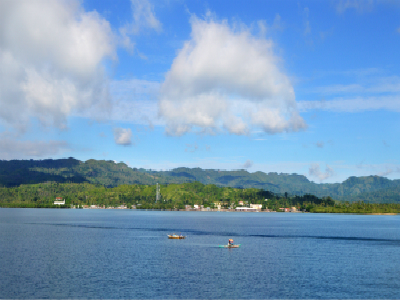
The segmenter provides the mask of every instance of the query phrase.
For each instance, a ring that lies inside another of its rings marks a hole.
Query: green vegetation
[[[21,185],[18,187],[4,188],[0,188],[0,206],[5,206],[9,207],[15,205],[21,206],[28,205],[52,205],[56,197],[61,197],[66,200],[66,205],[81,205],[119,206],[125,204],[129,206],[138,204],[138,208],[164,208],[168,209],[177,208],[184,208],[185,205],[192,205],[197,204],[206,207],[213,207],[215,202],[222,202],[224,207],[228,207],[233,204],[237,204],[241,200],[250,203],[262,203],[265,196],[273,196],[273,194],[268,192],[264,192],[257,189],[248,189],[220,188],[214,185],[204,185],[198,182],[179,184],[161,185],[162,200],[155,204],[156,185],[141,185],[137,184],[129,185],[122,185],[112,188],[108,188],[101,185],[96,185],[88,183],[64,183],[48,182],[39,184],[27,185]]]
[[[122,185],[112,188],[86,183],[65,183],[49,182],[37,184],[31,184],[8,188],[4,187],[0,188],[0,207],[68,208],[72,206],[95,205],[107,207],[116,207],[125,204],[129,209],[134,205],[140,209],[184,209],[186,205],[201,205],[212,208],[218,203],[223,208],[231,208],[243,205],[247,207],[251,204],[261,204],[263,209],[267,208],[274,211],[280,211],[280,208],[286,208],[295,207],[300,210],[312,212],[369,213],[400,213],[400,204],[372,204],[360,202],[351,203],[335,201],[329,197],[320,198],[309,194],[301,196],[278,195],[271,192],[252,188],[244,189],[225,187],[218,187],[214,185],[205,185],[199,182],[179,184],[161,185],[161,201],[155,203],[156,185]],[[56,196],[65,199],[65,205],[53,205]]]
[[[387,204],[377,203],[372,204],[370,203],[365,203],[361,201],[351,203],[347,202],[341,203],[336,203],[335,205],[331,206],[316,205],[312,207],[308,211],[316,213],[363,213],[367,214],[368,213],[372,214],[389,213],[400,213],[400,204],[386,203]]]
[[[22,160],[0,161],[0,187],[13,188],[22,185],[37,184],[49,182],[54,182],[62,184],[89,184],[111,189],[120,187],[122,185],[139,185],[152,186],[158,183],[165,185],[180,184],[199,182],[203,184],[244,190],[253,189],[270,191],[276,195],[283,195],[287,193],[294,196],[314,195],[320,198],[327,197],[342,201],[355,202],[362,201],[369,203],[400,203],[400,180],[390,180],[384,177],[375,176],[357,177],[351,177],[341,183],[327,184],[318,184],[308,180],[305,176],[296,174],[272,173],[266,173],[260,172],[250,173],[245,170],[228,171],[218,170],[205,170],[198,168],[178,168],[168,171],[155,171],[132,168],[121,162],[117,164],[113,161],[97,160],[90,160],[83,162],[71,157],[67,159],[51,160]]]
[[[184,178],[188,181],[198,181],[207,184],[215,184],[219,186],[225,186],[243,188],[257,188],[271,191],[278,194],[283,194],[286,192],[292,195],[302,195],[311,194],[320,197],[324,197],[329,196],[335,199],[345,201],[362,201],[374,203],[383,203],[385,202],[400,203],[400,180],[390,180],[384,177],[375,176],[355,177],[350,177],[342,183],[326,184],[317,184],[308,180],[305,176],[296,174],[274,173],[267,173],[260,172],[250,173],[244,170],[233,171],[205,170],[198,168],[191,169],[187,168],[180,168],[169,171],[163,172],[149,172],[160,177],[164,174],[173,177]]]
[[[42,183],[48,181],[52,181],[60,183],[85,183],[99,184],[108,187],[114,187],[125,184],[140,184],[175,183],[187,182],[188,180],[165,176],[161,178],[155,175],[145,173],[145,172],[130,168],[125,163],[115,163],[114,161],[94,160],[89,160],[84,163],[71,157],[67,159],[51,160],[53,159],[41,160],[22,160],[0,161],[0,186],[7,187],[11,187],[18,186],[22,184],[29,184]]]

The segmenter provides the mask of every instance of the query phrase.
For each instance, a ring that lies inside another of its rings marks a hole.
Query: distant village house
[[[236,207],[236,211],[241,211],[254,212],[258,210],[254,208],[244,207]]]
[[[262,204],[250,204],[250,208],[253,208],[257,210],[261,210],[262,208]]]
[[[56,200],[54,201],[54,205],[65,205],[65,199],[62,199],[62,197],[56,197]]]
[[[285,212],[296,212],[299,210],[295,207],[290,207],[292,208],[279,208],[279,210],[281,210]]]

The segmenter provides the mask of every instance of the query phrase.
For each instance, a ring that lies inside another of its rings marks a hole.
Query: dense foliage
[[[319,198],[313,195],[294,196],[284,195],[277,195],[271,192],[252,188],[244,189],[225,187],[218,187],[214,185],[207,185],[197,182],[165,185],[161,185],[161,201],[155,202],[156,185],[122,185],[112,188],[86,183],[66,183],[48,182],[37,184],[25,185],[9,188],[0,188],[0,207],[49,207],[66,208],[71,206],[96,205],[102,207],[116,207],[124,205],[130,208],[134,206],[140,209],[183,209],[187,205],[201,205],[205,208],[209,207],[214,208],[217,204],[224,208],[231,208],[243,205],[247,207],[251,204],[261,204],[263,209],[267,208],[274,211],[279,211],[283,208],[295,207],[300,210],[312,212],[344,212],[348,213],[359,212],[367,213],[382,212],[400,212],[400,204],[368,204],[361,202],[356,202],[351,204],[347,202],[343,203],[335,201],[329,197]],[[66,200],[65,205],[53,205],[56,196]]]
[[[205,185],[198,182],[179,184],[161,185],[161,200],[157,204],[155,200],[156,185],[122,185],[112,188],[107,188],[103,186],[86,183],[77,184],[75,183],[64,183],[48,182],[46,183],[27,185],[22,185],[18,187],[6,188],[0,188],[0,199],[1,206],[15,204],[22,205],[26,204],[47,205],[51,205],[57,197],[61,197],[66,200],[66,205],[93,205],[118,206],[124,204],[142,206],[152,208],[184,208],[185,205],[192,205],[197,204],[206,207],[214,207],[215,203],[220,204],[223,208],[227,208],[239,205],[239,201],[243,201],[244,205],[253,204],[262,204],[264,208],[276,209],[282,206],[302,205],[309,202],[317,204],[324,202],[333,204],[335,202],[330,199],[326,201],[311,195],[299,196],[292,197],[275,195],[274,193],[257,189],[243,189],[224,187],[218,187],[215,185]]]
[[[17,187],[23,184],[36,184],[50,182],[100,185],[109,188],[114,188],[124,185],[153,185],[157,183],[164,184],[183,184],[197,181],[207,185],[214,185],[218,187],[229,187],[239,189],[252,189],[267,190],[279,195],[285,194],[303,196],[309,194],[315,195],[320,198],[328,196],[337,200],[354,202],[359,201],[374,203],[400,203],[400,180],[390,180],[386,178],[377,176],[355,177],[350,177],[342,183],[326,184],[317,184],[308,180],[304,175],[277,173],[266,173],[260,172],[250,173],[245,170],[228,171],[220,170],[205,170],[198,168],[179,168],[168,171],[155,171],[132,168],[121,162],[117,163],[113,161],[97,160],[89,160],[84,162],[71,158],[66,159],[52,160],[22,160],[0,161],[0,187]]]

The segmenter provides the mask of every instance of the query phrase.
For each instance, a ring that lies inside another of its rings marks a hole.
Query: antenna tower
[[[156,185],[156,204],[160,199],[160,187],[158,183]]]

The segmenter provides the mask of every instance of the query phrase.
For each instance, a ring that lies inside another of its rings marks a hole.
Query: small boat
[[[233,239],[229,239],[228,241],[228,245],[219,245],[219,247],[226,248],[239,248],[240,246],[240,244],[233,244],[234,240],[233,242]]]
[[[239,248],[241,244],[230,244],[226,245],[219,245],[219,247],[224,248]]]
[[[172,235],[168,235],[168,239],[185,239],[186,237],[187,236],[173,234]]]

